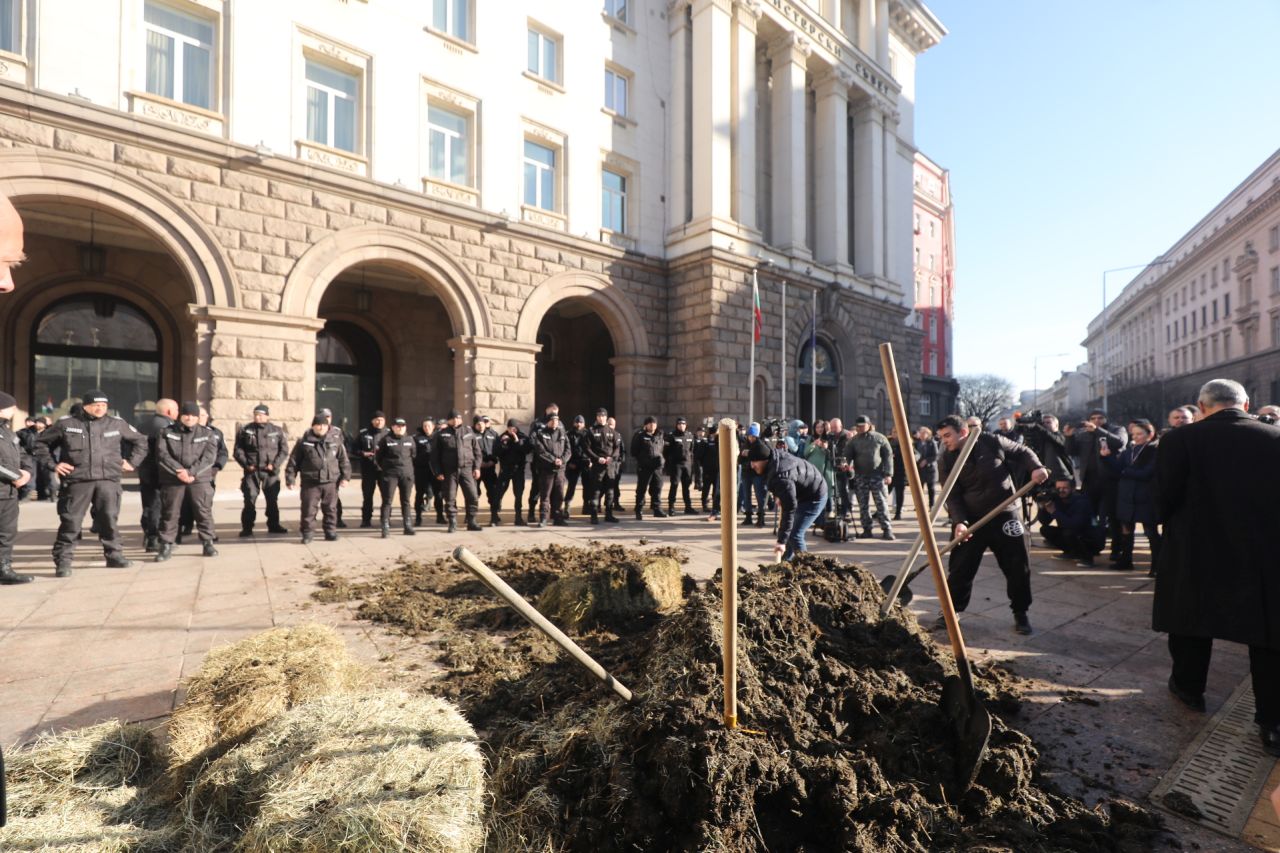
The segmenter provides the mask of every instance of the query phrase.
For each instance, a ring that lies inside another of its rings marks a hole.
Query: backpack
[[[848,522],[842,518],[833,518],[826,523],[823,530],[823,538],[828,542],[835,543],[848,541]]]

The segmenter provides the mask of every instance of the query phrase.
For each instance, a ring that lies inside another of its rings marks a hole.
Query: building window
[[[1222,268],[1222,281],[1225,282],[1229,280],[1230,276],[1229,258],[1223,259]]]
[[[935,271],[936,267],[936,256],[931,252],[928,257],[928,267],[930,271]]]
[[[559,64],[559,39],[534,27],[529,26],[527,42],[528,47],[527,70],[533,75],[554,83],[560,83]]]
[[[307,139],[312,142],[353,153],[358,151],[359,78],[307,58],[305,65],[305,73],[307,84]]]
[[[930,416],[932,413],[932,401],[931,396],[926,394],[921,396],[919,400],[919,414],[922,416]]]
[[[1280,346],[1280,314],[1271,314],[1271,334],[1272,346]]]
[[[930,352],[929,357],[929,364],[928,369],[929,375],[934,376],[938,375],[938,358],[936,352]]]
[[[624,23],[628,20],[628,4],[627,0],[605,0],[604,9],[604,13],[608,16]]]
[[[1230,331],[1223,334],[1223,357],[1224,361],[1231,359]]]
[[[1188,334],[1187,327],[1187,317],[1185,314],[1182,318],[1182,326],[1181,333],[1184,338]]]
[[[431,104],[428,109],[428,174],[430,178],[465,186],[471,186],[469,163],[470,159],[470,116]]]
[[[1270,269],[1271,289],[1271,293],[1274,295],[1280,294],[1280,267],[1273,267]]]
[[[1219,316],[1218,301],[1215,299],[1212,304],[1212,310],[1213,321],[1215,324],[1218,322]]]
[[[473,42],[470,23],[470,0],[433,0],[432,27],[437,30],[466,42]]]
[[[921,216],[919,212],[914,213],[914,233],[917,235],[921,234]]]
[[[1212,288],[1216,288],[1218,284],[1218,269],[1216,265],[1211,268],[1211,272],[1210,283]]]
[[[1223,317],[1230,317],[1230,294],[1224,294],[1223,305],[1224,305],[1223,312]]]
[[[621,116],[627,116],[629,107],[628,91],[629,85],[629,77],[611,69],[605,69],[605,106],[608,110]]]
[[[21,36],[21,0],[0,0],[0,51],[18,54],[22,53]]]
[[[1280,225],[1276,226],[1272,226],[1269,230],[1269,249],[1273,252],[1280,250]]]
[[[147,2],[144,8],[144,19],[146,34],[146,89],[148,93],[204,109],[213,109],[214,51],[214,24],[210,21],[188,15],[158,3]]]
[[[935,237],[935,228],[936,224],[934,220],[929,220],[929,235],[931,238]]]
[[[921,255],[920,250],[918,247],[914,249],[914,263],[916,267],[920,267]]]
[[[627,177],[604,168],[602,172],[602,227],[619,233],[628,233],[627,213]]]
[[[1207,318],[1208,305],[1202,305],[1200,323],[1201,328],[1206,327],[1208,323]]]
[[[524,204],[550,211],[556,211],[557,153],[555,149],[527,140],[524,144]]]

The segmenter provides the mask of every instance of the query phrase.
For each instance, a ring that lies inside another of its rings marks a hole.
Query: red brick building
[[[953,344],[955,248],[954,211],[950,189],[949,172],[918,152],[915,157],[913,172],[914,284],[915,288],[914,309],[923,337],[921,356],[922,385],[919,398],[919,415],[926,420],[939,417],[954,411],[958,385],[953,376],[952,350]]]

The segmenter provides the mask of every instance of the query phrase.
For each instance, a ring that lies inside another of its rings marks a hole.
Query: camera
[[[1020,426],[1038,425],[1042,423],[1043,414],[1041,410],[1037,409],[1027,413],[1018,413],[1015,419],[1015,423]]]
[[[1277,424],[1278,420],[1276,416],[1269,414],[1264,414],[1257,417],[1257,421],[1272,425]]]

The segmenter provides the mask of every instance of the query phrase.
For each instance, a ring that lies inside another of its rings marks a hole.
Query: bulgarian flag
[[[753,301],[754,325],[754,341],[759,342],[762,336],[763,320],[758,284],[753,275],[753,289],[752,293]]]

